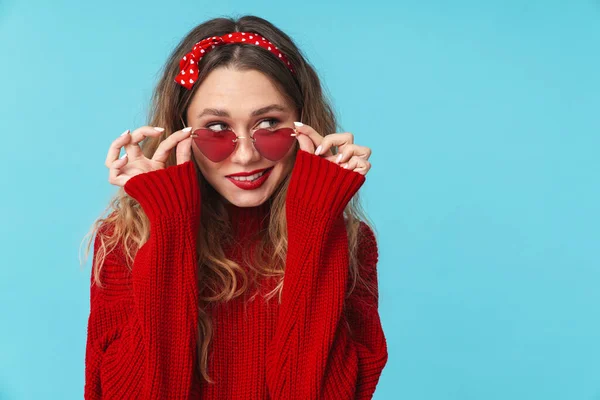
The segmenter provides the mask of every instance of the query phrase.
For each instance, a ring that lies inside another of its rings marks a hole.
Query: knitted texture
[[[126,183],[124,190],[139,202],[150,221],[151,237],[136,253],[131,272],[127,269],[122,249],[116,248],[107,255],[101,274],[102,287],[91,284],[85,367],[84,399],[371,399],[387,360],[387,346],[378,312],[378,296],[357,285],[349,298],[344,299],[349,287],[349,252],[343,210],[352,197],[365,181],[365,176],[299,149],[293,168],[286,201],[288,247],[281,304],[274,298],[267,302],[259,295],[250,302],[245,295],[207,308],[213,322],[214,334],[209,351],[208,372],[216,383],[209,384],[197,378],[198,304],[196,238],[201,203],[195,166],[192,161],[135,176]],[[263,228],[270,209],[264,204],[256,207],[228,206],[233,227],[243,249],[248,231]],[[377,287],[378,250],[374,234],[366,224],[361,223],[359,258],[362,276]],[[239,250],[231,248],[226,255],[246,269]],[[110,226],[101,226],[102,232],[110,234]],[[94,256],[100,243],[94,240]],[[267,284],[263,293],[275,287]]]

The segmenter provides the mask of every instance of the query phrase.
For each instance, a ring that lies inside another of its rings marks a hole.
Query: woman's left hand
[[[319,155],[330,161],[340,165],[344,168],[360,173],[365,176],[370,169],[372,164],[368,160],[372,152],[370,148],[354,144],[354,135],[348,132],[328,134],[324,137],[308,125],[304,124],[295,128],[299,134],[296,137],[300,145],[300,149],[313,154]],[[332,146],[338,147],[337,154],[334,155],[331,150]],[[316,149],[320,152],[315,154]]]

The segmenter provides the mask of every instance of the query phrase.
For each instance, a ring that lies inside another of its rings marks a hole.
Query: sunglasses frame
[[[261,129],[265,129],[266,128],[260,128],[260,129],[256,129],[252,130],[252,133],[250,137],[240,136],[238,136],[236,132],[232,129],[228,129],[236,135],[236,138],[232,140],[233,143],[237,143],[238,139],[246,138],[247,139],[251,139],[253,145],[256,151],[260,152],[254,145],[256,141],[253,134],[257,131]],[[198,137],[198,136],[194,134],[194,131],[198,129],[210,129],[208,128],[195,128],[197,129],[192,128],[190,135],[191,138]],[[299,134],[296,127],[294,125],[293,129],[294,133],[289,136],[296,136]],[[182,126],[186,127],[186,125],[182,117],[180,115],[180,119],[182,123]],[[235,151],[237,147],[237,144],[232,151],[227,157],[231,156]],[[290,129],[290,127],[282,127],[285,128]],[[277,129],[281,129],[283,128],[279,128]]]

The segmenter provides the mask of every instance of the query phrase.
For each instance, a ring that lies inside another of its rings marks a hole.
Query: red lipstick
[[[227,176],[226,178],[235,185],[240,188],[246,190],[252,190],[257,189],[264,184],[264,183],[268,178],[274,167],[269,167],[271,168],[267,168],[265,173],[254,181],[240,181],[233,178],[235,176],[246,176],[251,175],[258,172],[265,171],[265,169],[257,170],[257,172],[236,174]]]
[[[227,177],[231,177],[236,176],[241,177],[255,175],[253,174],[259,173],[267,169],[268,168],[264,168],[262,169],[258,169],[253,171],[247,172],[243,172],[227,175]]]

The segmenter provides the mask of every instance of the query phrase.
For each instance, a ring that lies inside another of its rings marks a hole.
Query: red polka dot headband
[[[272,43],[263,37],[252,32],[233,32],[220,36],[215,36],[203,39],[195,44],[192,50],[185,55],[179,62],[180,70],[174,81],[189,90],[192,88],[198,77],[198,63],[204,55],[217,46],[232,43],[240,43],[257,45],[268,50],[284,63],[289,70],[294,74],[294,70],[291,64],[285,55]]]

